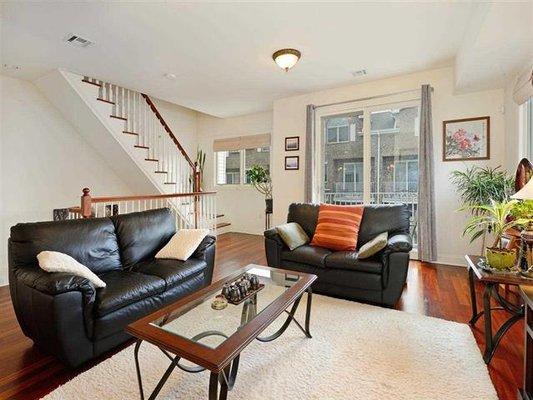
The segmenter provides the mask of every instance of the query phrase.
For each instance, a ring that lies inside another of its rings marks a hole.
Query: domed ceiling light
[[[300,50],[292,49],[282,49],[273,53],[272,57],[276,64],[287,72],[290,69],[298,62],[301,56]]]

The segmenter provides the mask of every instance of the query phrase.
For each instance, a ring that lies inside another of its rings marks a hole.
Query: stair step
[[[223,223],[218,223],[216,224],[216,228],[218,229],[229,226],[232,224],[228,222],[221,222]]]
[[[149,147],[140,145],[134,145],[135,148],[149,149]]]
[[[156,159],[150,158],[145,158],[145,162],[146,161],[158,162],[160,160]],[[148,148],[147,146],[146,148]]]
[[[94,82],[84,79],[82,79],[82,82],[86,83],[100,87],[102,86],[101,84]]]
[[[154,173],[158,173],[162,174],[165,173],[165,174],[169,172],[165,171],[154,171]]]
[[[122,120],[127,121],[127,118],[119,116],[114,115],[110,115],[111,118],[119,119]]]
[[[100,101],[110,104],[115,105],[115,102],[101,98],[97,98],[98,101]]]
[[[216,218],[221,218],[225,216],[225,214],[218,214],[217,213]]]
[[[127,131],[123,131],[123,133],[133,135],[139,136],[139,133]]]

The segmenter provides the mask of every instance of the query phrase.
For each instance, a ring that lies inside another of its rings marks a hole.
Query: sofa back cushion
[[[289,210],[287,220],[288,223],[295,222],[299,224],[310,238],[312,238],[315,232],[318,220],[319,206],[318,204],[300,203],[293,203],[289,206]]]
[[[381,233],[388,232],[389,236],[399,233],[409,234],[410,218],[410,212],[407,204],[396,204],[392,205],[366,205],[359,232],[357,249]]]
[[[42,251],[54,251],[67,254],[96,274],[121,269],[120,254],[114,225],[109,218],[96,218],[94,219],[86,219],[29,223],[23,223],[15,225],[11,229],[10,263],[12,267],[32,265],[38,266],[37,255]]]
[[[175,219],[169,208],[159,209],[125,214],[112,217],[115,227],[120,247],[121,260],[124,268],[128,268],[140,262],[152,259],[159,250],[165,246],[176,231],[175,224]]]

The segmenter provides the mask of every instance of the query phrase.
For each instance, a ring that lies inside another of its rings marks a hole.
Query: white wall
[[[52,219],[52,209],[77,205],[81,194],[81,185],[87,185],[96,193],[104,193],[110,195],[122,195],[134,193],[113,172],[105,160],[101,158],[95,150],[86,143],[72,126],[63,118],[59,112],[31,82],[0,76],[0,146],[1,208],[0,284],[7,284],[7,242],[10,227],[16,223]]]
[[[459,198],[449,180],[450,172],[455,169],[463,169],[467,165],[494,166],[505,165],[505,123],[502,109],[504,102],[504,89],[490,90],[458,95],[454,93],[454,74],[452,68],[443,68],[369,82],[281,99],[274,102],[273,111],[273,156],[272,169],[275,205],[274,212],[274,224],[285,222],[288,205],[292,202],[304,200],[304,183],[306,104],[318,105],[419,88],[423,84],[430,84],[434,87],[433,100],[433,117],[437,229],[438,253],[438,261],[442,263],[463,265],[463,254],[479,252],[479,244],[469,245],[467,239],[460,237],[467,215],[456,211],[460,204]],[[491,157],[489,161],[453,162],[442,162],[442,121],[447,120],[486,115],[491,117]],[[285,136],[300,136],[300,171],[284,171],[284,140]]]
[[[162,100],[156,98],[152,98],[153,102],[163,118],[179,141],[192,160],[195,161],[196,157],[197,143],[197,117],[199,113],[193,110]]]
[[[272,132],[272,112],[265,112],[230,118],[218,118],[203,114],[198,114],[198,146],[206,152],[206,161],[204,181],[206,187],[217,191],[217,211],[225,215],[224,220],[232,224],[227,230],[232,231],[256,234],[261,234],[264,230],[264,197],[249,185],[224,185],[214,187],[215,174],[213,146],[213,140],[221,138],[268,133]]]
[[[525,116],[522,108],[513,99],[513,93],[516,82],[516,76],[508,81],[504,89],[505,121],[506,143],[506,167],[510,172],[514,173],[520,160],[527,155],[525,135]]]

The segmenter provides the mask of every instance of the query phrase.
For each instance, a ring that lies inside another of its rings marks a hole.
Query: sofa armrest
[[[203,240],[195,251],[191,257],[205,261],[207,264],[207,269],[205,275],[205,284],[207,285],[211,284],[213,276],[215,260],[216,244],[216,237],[208,235]]]
[[[85,278],[66,273],[50,273],[42,270],[37,266],[21,266],[13,269],[10,278],[9,284],[12,289],[13,303],[18,321],[25,335],[31,338],[38,346],[55,355],[68,365],[75,366],[92,357],[92,343],[91,338],[93,334],[93,311],[96,294],[96,288]]]
[[[195,251],[191,257],[194,258],[199,259],[206,260],[207,253],[209,249],[215,245],[216,241],[216,237],[215,237],[211,235],[207,235],[202,241]]]
[[[410,235],[406,234],[397,234],[389,237],[387,245],[384,251],[388,253],[397,252],[401,252],[408,253],[412,250],[413,246],[412,245],[412,241]]]
[[[284,243],[279,234],[276,227],[275,227],[268,230],[264,231],[264,237],[267,239],[272,240],[282,247],[284,246]]]
[[[37,266],[27,266],[17,268],[15,275],[16,279],[21,283],[44,294],[55,295],[72,291],[81,291],[84,295],[84,299],[90,302],[94,301],[96,290],[94,286],[88,279],[68,273],[60,272],[47,272],[41,269]]]
[[[281,238],[278,233],[275,227],[264,232],[265,242],[265,246],[267,262],[268,266],[273,267],[281,267],[281,254],[283,250],[286,246]]]

